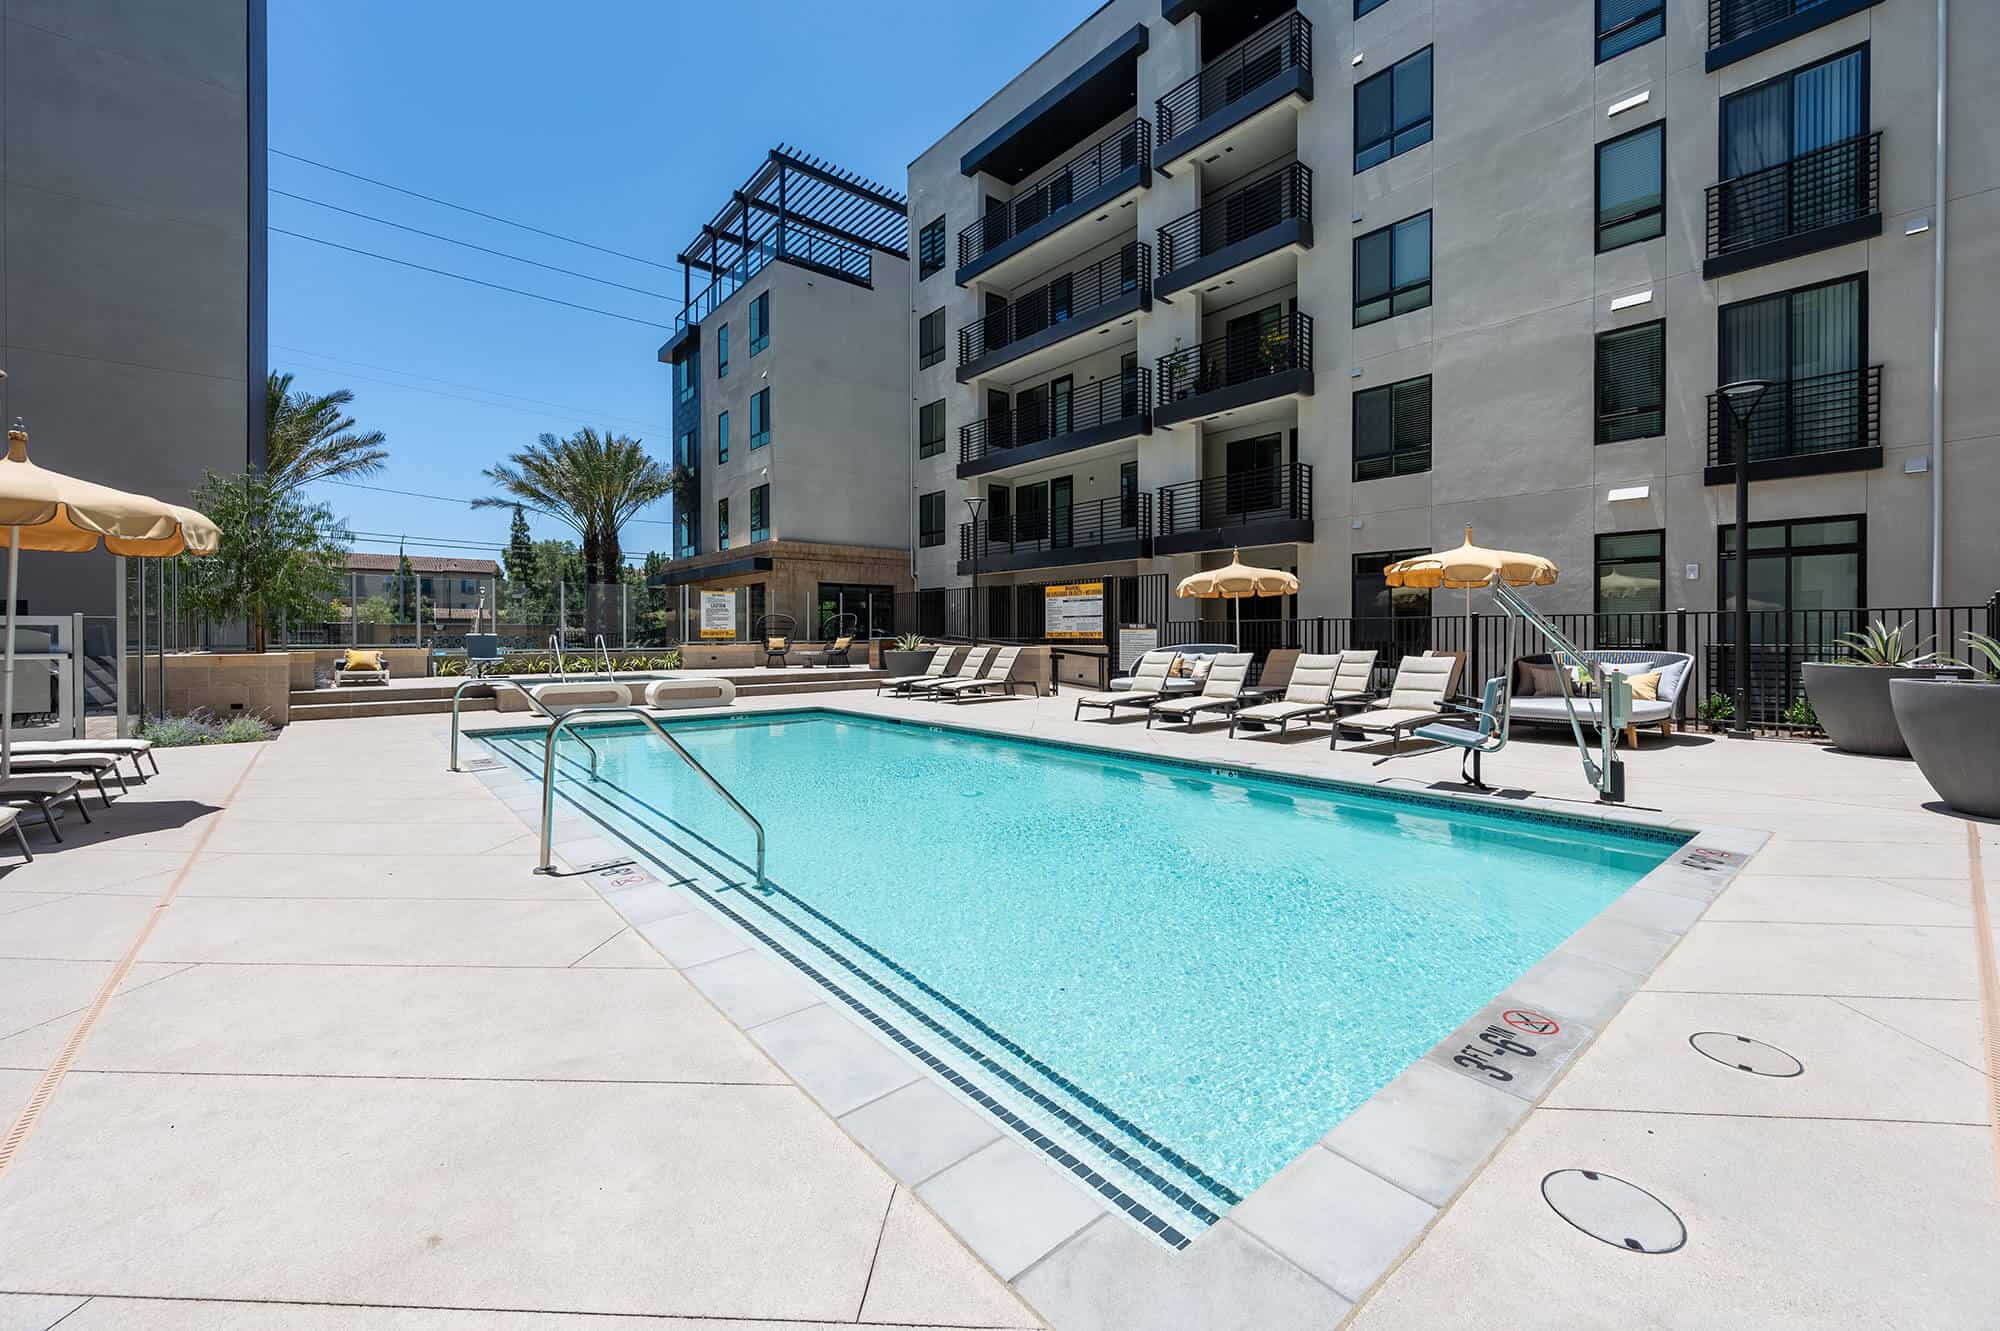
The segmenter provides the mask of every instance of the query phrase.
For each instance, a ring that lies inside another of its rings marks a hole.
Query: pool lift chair
[[[1466,785],[1481,792],[1491,791],[1482,781],[1481,762],[1483,755],[1503,749],[1507,742],[1511,693],[1508,674],[1490,678],[1485,684],[1480,706],[1473,708],[1447,701],[1444,706],[1473,719],[1471,725],[1458,718],[1423,725],[1413,731],[1414,737],[1465,750],[1461,762],[1461,775]]]

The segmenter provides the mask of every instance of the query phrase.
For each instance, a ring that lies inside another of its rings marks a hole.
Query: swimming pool
[[[804,711],[673,724],[675,736],[766,825],[769,892],[713,890],[750,879],[751,831],[668,750],[636,726],[592,727],[602,779],[590,783],[566,742],[558,793],[752,932],[1017,1131],[1174,1243],[1214,1222],[1675,850],[1682,839],[1523,812],[1487,813],[1420,797],[1271,778],[835,713]],[[539,732],[483,736],[498,753],[538,774]]]

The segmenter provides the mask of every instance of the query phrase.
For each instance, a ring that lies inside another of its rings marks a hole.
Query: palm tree
[[[272,371],[267,380],[267,445],[265,471],[277,493],[284,493],[315,481],[338,477],[367,475],[380,470],[388,457],[383,432],[355,432],[356,421],[344,413],[354,394],[344,389],[322,395],[291,391],[293,376]]]
[[[590,608],[590,632],[605,631],[609,617],[605,591],[622,579],[623,563],[620,530],[639,511],[673,492],[674,474],[645,452],[639,440],[585,428],[564,439],[544,432],[535,444],[482,473],[503,493],[472,500],[473,508],[520,506],[554,519],[578,533]]]

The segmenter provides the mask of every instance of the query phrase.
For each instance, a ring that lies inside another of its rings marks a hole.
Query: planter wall
[[[1928,781],[1947,805],[1961,812],[1986,817],[2000,817],[2000,728],[2000,684],[1966,680],[1900,680],[1890,683],[1894,713],[1910,751]]]
[[[1897,667],[1809,663],[1803,666],[1803,685],[1820,725],[1834,747],[1850,753],[1903,757],[1910,757],[1891,702],[1890,685],[1893,680],[1932,680],[1964,677],[1964,670],[1929,667]]]

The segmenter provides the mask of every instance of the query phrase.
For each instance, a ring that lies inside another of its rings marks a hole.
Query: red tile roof
[[[413,573],[497,577],[502,572],[499,563],[494,560],[410,555],[409,560]],[[392,554],[352,553],[347,558],[347,571],[358,573],[396,573],[399,568],[399,556]]]

